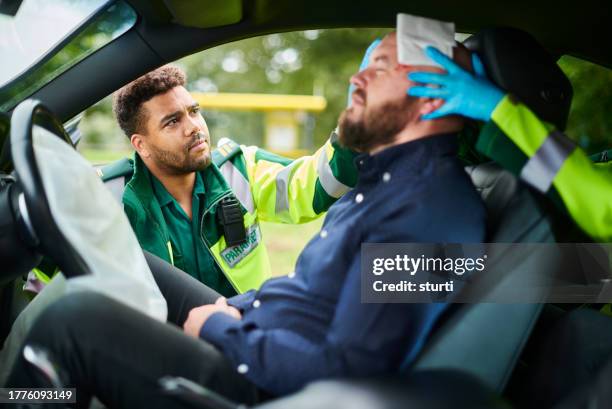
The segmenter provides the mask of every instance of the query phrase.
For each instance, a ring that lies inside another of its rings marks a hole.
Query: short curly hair
[[[185,86],[186,82],[186,75],[184,71],[178,67],[173,65],[165,65],[142,76],[133,81],[116,91],[113,96],[113,111],[119,125],[128,138],[135,133],[142,132],[144,124],[146,120],[146,112],[142,109],[142,105],[149,100],[156,96],[164,93],[178,86]]]

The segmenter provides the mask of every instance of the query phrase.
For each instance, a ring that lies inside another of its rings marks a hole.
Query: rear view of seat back
[[[448,368],[461,370],[475,376],[488,386],[501,392],[507,381],[542,309],[542,304],[505,304],[483,303],[479,304],[456,304],[451,307],[442,322],[434,332],[421,354],[413,365],[412,369]],[[491,163],[487,163],[466,169],[470,175],[486,206],[488,221],[488,243],[537,243],[554,242],[551,218],[538,206],[535,196],[510,173]],[[501,260],[511,266],[502,279],[484,280],[479,290],[489,294],[509,288],[521,280],[523,272],[536,270],[544,278],[553,276],[559,262],[535,253],[519,260]]]

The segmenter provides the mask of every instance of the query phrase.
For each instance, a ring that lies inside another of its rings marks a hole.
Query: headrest
[[[550,54],[529,34],[518,29],[501,27],[485,29],[467,39],[464,43],[468,49],[477,53],[481,58],[488,76],[491,80],[504,90],[512,94],[525,104],[541,119],[554,125],[560,130],[564,130],[567,123],[573,92],[571,83]]]

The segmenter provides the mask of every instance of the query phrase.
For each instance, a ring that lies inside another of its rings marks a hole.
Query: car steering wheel
[[[38,162],[45,158],[37,158],[34,147],[33,132],[44,132],[44,137],[58,137],[74,148],[74,146],[59,120],[39,101],[29,99],[23,102],[15,108],[11,121],[11,153],[15,170],[17,174],[17,184],[21,191],[19,201],[25,202],[25,210],[20,203],[20,209],[31,243],[35,245],[38,251],[53,260],[67,277],[72,277],[91,273],[89,267],[60,230],[52,214],[39,169]]]

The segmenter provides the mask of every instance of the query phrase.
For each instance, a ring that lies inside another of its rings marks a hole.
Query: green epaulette
[[[240,152],[241,152],[240,145],[233,141],[227,138],[223,138],[220,144],[212,152],[212,160],[218,168],[219,167],[228,160],[230,159]]]
[[[106,182],[117,178],[122,177],[129,181],[134,171],[133,159],[129,158],[123,158],[99,168],[97,170],[98,175],[100,176],[103,182]]]

